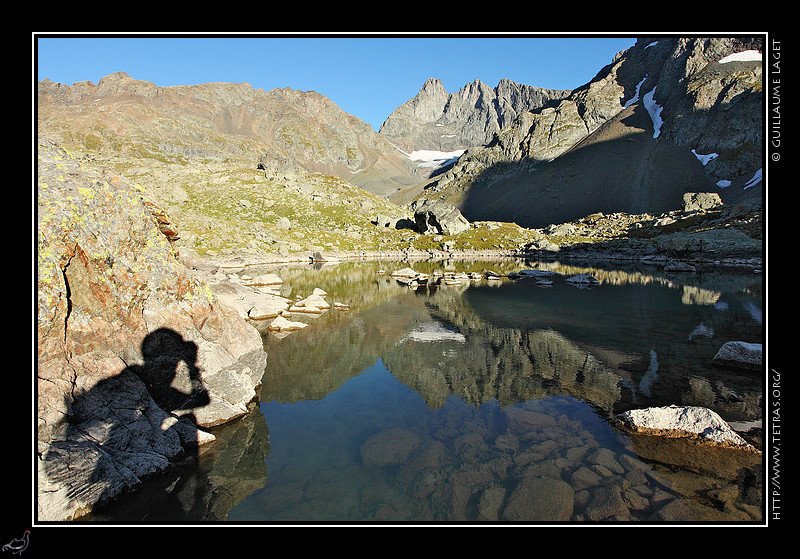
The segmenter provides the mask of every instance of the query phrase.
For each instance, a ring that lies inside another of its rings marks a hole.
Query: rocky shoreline
[[[589,260],[601,262],[615,262],[640,263],[663,267],[666,271],[685,272],[697,271],[697,267],[722,267],[751,269],[759,274],[763,269],[763,255],[760,250],[726,255],[715,251],[682,252],[678,254],[668,250],[660,252],[649,247],[626,246],[623,241],[610,246],[580,245],[563,248],[557,251],[532,249],[524,247],[517,249],[471,249],[447,250],[407,248],[390,250],[332,250],[321,253],[317,251],[299,251],[286,254],[242,252],[235,255],[211,255],[201,258],[195,255],[186,256],[189,263],[205,261],[224,268],[236,269],[251,266],[283,264],[330,263],[349,261],[407,260],[412,261],[428,260],[432,261],[527,260],[551,261],[556,260]]]
[[[494,259],[559,260],[592,260],[612,262],[638,262],[663,267],[670,272],[692,272],[698,267],[722,266],[750,268],[759,273],[763,268],[762,207],[757,203],[723,206],[717,195],[698,193],[686,193],[682,209],[659,215],[615,213],[610,214],[596,213],[576,221],[551,225],[542,229],[521,229],[520,242],[511,246],[499,248],[488,246],[493,240],[491,232],[509,224],[494,222],[466,222],[458,211],[448,204],[424,205],[415,209],[416,233],[409,244],[392,248],[343,250],[334,248],[268,252],[264,251],[229,251],[225,254],[208,253],[204,257],[220,266],[255,265],[313,262],[320,263],[353,260],[489,260]],[[461,238],[470,231],[479,231],[485,247],[467,247]],[[185,252],[196,260],[200,257],[188,246]],[[382,225],[380,216],[372,221],[379,229]]]

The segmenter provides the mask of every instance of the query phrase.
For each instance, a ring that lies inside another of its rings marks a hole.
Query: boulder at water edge
[[[630,410],[617,415],[617,419],[623,427],[634,432],[671,437],[688,437],[712,444],[748,449],[754,448],[740,436],[715,412],[706,408],[694,406],[680,406],[673,405],[667,406]]]

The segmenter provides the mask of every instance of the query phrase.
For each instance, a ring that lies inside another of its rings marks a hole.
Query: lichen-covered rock
[[[37,433],[39,464],[39,519],[61,521],[89,511],[97,503],[136,486],[143,477],[162,471],[172,460],[213,437],[201,430],[243,415],[260,382],[267,358],[258,332],[217,301],[206,286],[189,275],[169,244],[177,230],[145,191],[117,176],[108,176],[49,140],[40,138],[38,149],[37,222]],[[69,480],[58,474],[69,469]]]

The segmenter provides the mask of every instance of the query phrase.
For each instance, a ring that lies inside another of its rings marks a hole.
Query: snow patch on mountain
[[[656,87],[654,87],[651,91],[644,95],[643,102],[652,120],[654,131],[653,138],[658,138],[663,121],[661,115],[662,110],[663,108],[657,104],[654,98]]]
[[[456,162],[461,155],[467,150],[463,149],[450,151],[426,150],[416,150],[410,153],[406,152],[398,147],[393,146],[407,158],[417,163],[418,167],[425,168],[438,168],[446,166]]]
[[[737,62],[756,61],[762,61],[762,54],[757,50],[748,50],[740,52],[736,53],[733,53],[719,60],[719,63]]]

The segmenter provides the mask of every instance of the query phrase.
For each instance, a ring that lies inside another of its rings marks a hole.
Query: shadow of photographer
[[[123,514],[127,520],[190,518],[203,514],[195,508],[204,506],[205,483],[196,476],[183,474],[197,470],[198,431],[194,410],[209,404],[210,398],[202,380],[197,361],[197,345],[169,328],[161,328],[147,335],[141,344],[142,364],[128,366],[118,374],[101,380],[90,389],[67,397],[67,416],[58,437],[53,440],[44,458],[44,469],[49,478],[66,488],[66,498],[78,501],[79,508],[101,511],[107,504],[124,495],[132,504]],[[135,495],[147,488],[145,501]],[[189,488],[183,482],[184,478],[191,480]]]
[[[194,342],[186,341],[174,331],[166,328],[162,328],[147,335],[142,343],[141,350],[144,361],[143,365],[134,365],[127,368],[134,372],[144,384],[156,405],[166,412],[184,412],[181,417],[196,425],[195,417],[191,410],[210,404],[208,393],[203,384],[197,362],[197,346]],[[179,369],[182,363],[187,368],[179,378]]]

